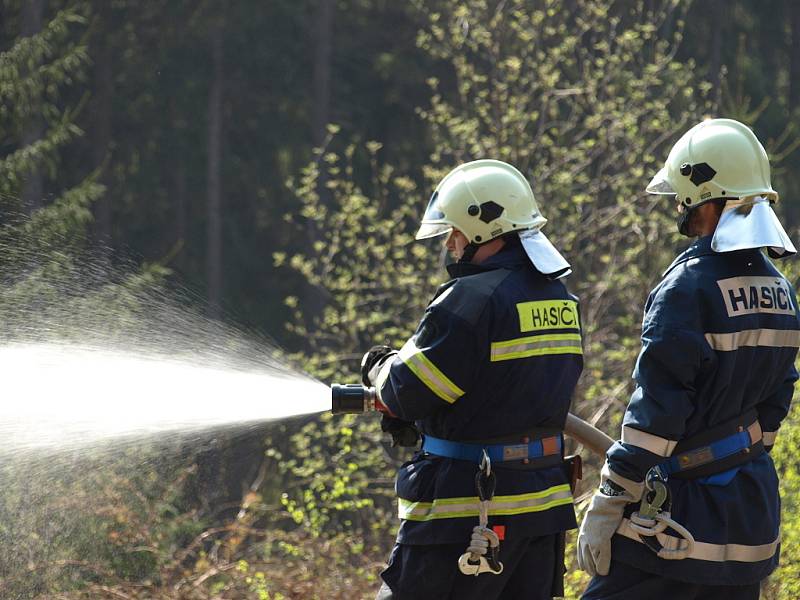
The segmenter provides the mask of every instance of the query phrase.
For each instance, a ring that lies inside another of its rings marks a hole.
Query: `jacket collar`
[[[489,257],[480,264],[476,264],[469,262],[458,262],[445,266],[451,278],[462,277],[499,269],[508,269],[515,270],[530,264],[530,262],[522,247],[518,245],[506,246],[497,253]]]
[[[716,254],[711,247],[713,236],[711,235],[701,237],[696,240],[685,250],[680,254],[664,272],[662,276],[665,276],[680,264],[692,259],[702,256]]]

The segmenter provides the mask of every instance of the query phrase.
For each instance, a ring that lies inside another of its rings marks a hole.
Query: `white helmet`
[[[756,248],[767,248],[771,256],[780,257],[795,253],[796,249],[770,206],[778,200],[778,194],[771,186],[769,161],[766,151],[750,128],[733,119],[710,119],[695,125],[678,140],[671,150],[664,166],[651,181],[645,190],[651,194],[675,195],[684,208],[679,221],[679,232],[688,236],[688,221],[691,210],[711,200],[720,199],[726,201],[711,242],[711,248],[716,252],[727,252]]]
[[[686,208],[692,208],[713,199],[745,199],[759,196],[774,202],[778,200],[778,194],[771,186],[769,161],[765,150],[750,128],[733,119],[710,119],[695,125],[678,140],[671,150],[664,166],[653,178],[645,190],[650,194],[675,195]]]
[[[460,230],[472,244],[482,244],[507,233],[541,228],[547,221],[540,212],[530,185],[524,176],[513,166],[498,160],[484,159],[463,164],[452,170],[439,184],[433,194],[423,217],[421,226],[416,235],[417,240],[445,234],[454,228]]]

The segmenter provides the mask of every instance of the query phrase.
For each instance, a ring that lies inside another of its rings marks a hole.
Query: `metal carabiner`
[[[488,478],[491,474],[491,460],[485,448],[482,451],[482,456],[479,465],[480,470],[484,471]]]
[[[476,473],[475,482],[480,502],[488,502],[493,498],[496,487],[496,475],[491,468],[491,460],[484,448],[478,472]],[[487,522],[480,522],[480,526],[486,526]]]
[[[630,516],[630,526],[638,534],[641,541],[660,558],[675,560],[683,559],[690,555],[694,547],[695,542],[693,537],[689,531],[671,518],[671,495],[667,482],[667,476],[656,466],[649,470],[645,478],[645,485],[646,491],[640,503],[640,509]],[[668,528],[678,533],[685,544],[676,548],[665,548],[657,538],[658,534],[662,534]]]
[[[461,555],[458,562],[459,571],[466,575],[478,575],[482,573],[489,573],[497,575],[502,573],[504,567],[502,563],[496,561],[496,568],[492,567],[486,557],[482,556],[477,561],[473,561],[471,553],[468,552]]]
[[[642,499],[638,513],[642,518],[653,519],[661,512],[665,502],[669,505],[670,495],[669,489],[663,480],[655,479],[657,480],[646,482],[647,491]]]
[[[459,571],[467,575],[478,575],[482,573],[500,574],[503,570],[503,565],[499,560],[499,538],[496,532],[488,528],[488,516],[490,502],[494,495],[496,487],[496,475],[491,468],[491,460],[485,448],[483,452],[475,478],[475,482],[478,495],[479,519],[479,525],[475,529],[479,535],[487,539],[489,543],[489,547],[483,550],[473,548],[472,544],[464,554],[458,560]],[[481,551],[487,554],[481,555]]]

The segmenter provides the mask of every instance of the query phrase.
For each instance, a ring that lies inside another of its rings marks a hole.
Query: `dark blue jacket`
[[[794,363],[800,342],[797,303],[793,287],[758,249],[718,254],[711,250],[711,236],[699,239],[674,261],[647,301],[642,329],[642,347],[633,375],[637,385],[623,419],[623,438],[608,451],[609,468],[627,478],[640,482],[651,467],[665,461],[679,441],[697,436],[751,411],[757,415],[768,449],[789,408],[797,376]],[[695,557],[682,560],[661,560],[630,536],[618,534],[613,539],[613,558],[654,573],[681,580],[707,584],[749,584],[765,578],[778,563],[780,506],[777,474],[769,454],[761,453],[757,458],[724,472],[698,478],[670,480],[672,516],[692,533],[697,543]]]
[[[573,391],[583,366],[578,303],[561,282],[549,280],[534,269],[521,247],[513,244],[479,265],[453,265],[454,279],[441,286],[416,331],[390,365],[387,377],[377,382],[382,401],[400,418],[415,421],[422,434],[457,441],[483,441],[541,431],[563,429]],[[478,504],[475,486],[476,463],[419,453],[399,470],[396,486],[402,522],[398,537],[399,543],[420,544],[468,542],[471,530],[478,522]],[[576,527],[568,480],[561,466],[528,471],[496,465],[497,487],[488,524],[505,526],[505,538],[548,534]]]

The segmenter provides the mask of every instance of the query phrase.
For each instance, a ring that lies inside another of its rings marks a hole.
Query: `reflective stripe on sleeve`
[[[763,431],[762,436],[764,446],[774,446],[778,432],[777,430],[775,431]]]
[[[753,563],[770,559],[775,553],[780,543],[780,535],[772,543],[757,545],[727,544],[713,544],[695,540],[694,548],[687,558],[691,559],[718,562],[732,561]],[[637,532],[631,527],[630,519],[624,518],[616,533],[639,543],[643,543]],[[660,533],[655,536],[664,548],[674,550],[682,547],[682,538]]]
[[[382,390],[389,377],[394,357],[391,357],[382,365],[373,383],[379,397],[382,401]]]
[[[661,457],[670,457],[677,444],[677,440],[671,440],[654,435],[626,425],[622,429],[622,442],[631,445],[647,450]]]
[[[571,492],[568,484],[562,484],[537,492],[516,495],[494,496],[489,505],[489,516],[512,515],[544,511],[559,506],[572,504],[573,500]],[[475,517],[479,516],[478,499],[476,495],[472,497],[448,498],[436,499],[432,502],[413,502],[402,498],[398,498],[398,514],[401,519],[415,521],[429,521],[437,519],[469,517]]]
[[[561,334],[553,334],[533,336],[492,343],[490,360],[493,362],[534,356],[568,354],[582,354],[581,339],[580,333],[563,333]]]
[[[404,364],[437,396],[449,403],[453,403],[465,393],[432,363],[415,344],[413,339],[409,339],[400,351],[398,355]]]
[[[728,333],[706,333],[705,338],[713,350],[721,351],[734,351],[742,347],[800,347],[800,330],[754,329]]]

